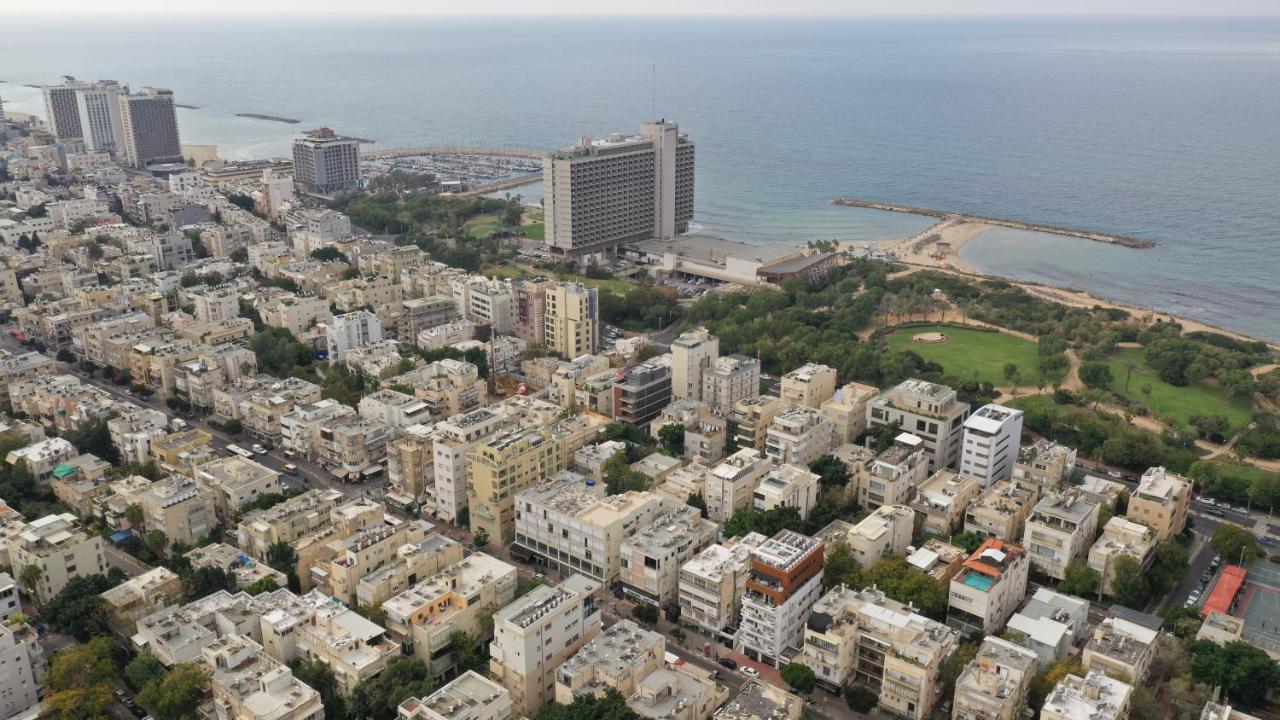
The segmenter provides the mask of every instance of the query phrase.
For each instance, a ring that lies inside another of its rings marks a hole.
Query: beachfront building
[[[1021,716],[1038,662],[1037,655],[1030,650],[998,637],[988,637],[983,640],[976,656],[961,672],[956,681],[952,720],[1015,720]]]
[[[916,613],[912,607],[893,600],[874,587],[857,590],[841,585],[833,588],[813,605],[805,627],[803,646],[797,660],[812,669],[818,683],[829,691],[838,692],[848,684],[859,683],[877,691],[881,709],[892,716],[922,720],[930,715],[943,690],[942,665],[960,644],[960,635],[956,631]]]
[[[615,134],[599,141],[584,137],[579,144],[563,148],[543,160],[543,184],[546,225],[545,242],[551,254],[575,260],[598,254],[627,242],[653,238],[668,239],[686,231],[694,210],[694,146],[673,122],[659,121],[642,124],[638,135],[627,136]]]
[[[953,467],[959,462],[964,421],[970,410],[970,405],[959,401],[954,390],[949,387],[917,379],[908,379],[883,393],[867,405],[867,428],[895,425],[905,432],[918,436],[926,453],[930,472],[946,467]]]
[[[330,128],[320,128],[309,133],[304,137],[295,139],[293,145],[294,180],[305,192],[327,195],[343,191],[359,189],[361,181],[361,170],[359,158],[359,141],[354,138],[339,137]]]
[[[1161,542],[1184,531],[1190,501],[1192,484],[1185,478],[1168,472],[1162,467],[1151,467],[1144,473],[1137,488],[1129,498],[1126,517],[1154,529],[1156,542]]]
[[[994,404],[988,404],[971,414],[964,423],[959,470],[965,475],[979,478],[982,488],[989,487],[996,482],[1011,479],[1014,463],[1019,455],[1023,417],[1022,411]]]
[[[910,506],[923,517],[922,528],[924,532],[948,537],[962,524],[967,508],[982,489],[981,479],[972,475],[957,474],[950,470],[944,469],[936,472],[918,487]]]
[[[996,483],[986,489],[970,504],[965,513],[963,531],[974,534],[981,538],[993,537],[1010,542],[1022,540],[1026,518],[1030,515],[1038,495],[1008,481]]]
[[[1099,505],[1089,501],[1080,493],[1073,491],[1051,493],[1036,504],[1025,526],[1023,544],[1030,554],[1032,562],[1040,571],[1053,578],[1060,580],[1064,578],[1067,565],[1077,558],[1083,557],[1093,542],[1100,512]]]
[[[1135,685],[1144,681],[1156,654],[1160,631],[1120,617],[1108,617],[1099,624],[1083,651],[1082,662],[1086,671],[1097,671]]]
[[[555,587],[541,585],[494,614],[494,636],[489,648],[489,675],[510,692],[514,711],[519,716],[531,716],[554,698],[554,675],[560,666],[599,633],[602,625],[599,598],[600,584],[576,572]]]
[[[705,480],[705,499],[710,520],[724,524],[737,510],[746,506],[751,502],[755,489],[771,470],[771,463],[760,451],[747,447],[739,450],[713,467]]]
[[[916,490],[928,477],[930,470],[929,456],[922,438],[905,432],[896,437],[892,446],[872,458],[853,465],[852,470],[854,484],[859,502],[864,507],[873,508],[885,505],[906,505],[914,497]]]
[[[736,650],[755,660],[777,666],[781,664],[786,651],[802,644],[804,624],[821,591],[824,555],[822,542],[790,530],[784,530],[752,550],[752,563],[742,600],[741,625],[734,644]]]
[[[737,625],[741,599],[745,589],[751,563],[751,550],[767,540],[765,536],[754,532],[742,537],[726,539],[724,543],[711,545],[681,566],[678,581],[678,603],[681,609],[681,620],[715,636],[723,632],[730,637]]]
[[[947,624],[967,635],[974,633],[989,635],[999,632],[1024,599],[1028,579],[1029,565],[1026,552],[1023,548],[989,537],[965,562],[962,569],[950,582]]]
[[[1052,689],[1046,698],[1040,714],[1041,720],[1124,720],[1128,717],[1134,688],[1125,682],[1109,677],[1102,672],[1090,671],[1083,677],[1076,675],[1067,675]]]

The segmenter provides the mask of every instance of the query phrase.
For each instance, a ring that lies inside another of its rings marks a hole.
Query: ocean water
[[[333,19],[289,18],[159,21],[86,18],[80,21],[5,18],[0,33],[0,91],[10,110],[40,112],[39,92],[21,85],[50,83],[65,74],[171,87],[185,105],[180,117],[184,142],[218,144],[227,158],[287,154],[289,140],[303,128],[327,125],[388,147],[455,143],[547,149],[574,142],[580,136],[630,130],[653,115],[676,120],[698,145],[696,228],[752,242],[882,239],[909,235],[929,225],[925,218],[833,207],[830,198],[850,196],[1128,234],[1158,241],[1157,250],[1141,251],[999,231],[967,245],[964,257],[986,272],[1064,283],[1114,299],[1167,309],[1280,342],[1280,19],[902,20],[837,21]],[[299,126],[236,117],[238,111],[298,118]]]

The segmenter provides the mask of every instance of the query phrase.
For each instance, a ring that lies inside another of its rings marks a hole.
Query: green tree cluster
[[[685,449],[684,444],[685,425],[681,423],[668,423],[659,428],[659,443],[664,453],[672,457],[682,457]]]
[[[111,635],[105,603],[100,594],[114,587],[124,580],[124,575],[113,567],[108,575],[96,574],[71,578],[59,593],[41,607],[41,618],[54,630],[71,636],[82,642],[86,642],[92,637]],[[25,580],[28,572],[24,569],[21,573],[20,580]]]
[[[566,705],[554,702],[547,704],[534,716],[534,720],[640,720],[640,716],[626,704],[626,700],[618,691],[611,688],[599,695],[588,693],[575,696],[572,702]]]
[[[144,687],[137,697],[138,703],[149,710],[156,720],[195,720],[199,715],[199,707],[212,672],[205,664],[192,662],[176,665],[167,674]]]
[[[805,694],[812,692],[816,684],[816,676],[813,670],[803,663],[797,662],[789,662],[780,669],[780,676],[794,691]]]
[[[287,328],[271,326],[255,333],[250,339],[249,346],[255,353],[260,370],[275,377],[282,378],[292,376],[296,368],[310,366],[314,360],[315,354],[311,347],[298,341]]]
[[[1280,686],[1280,665],[1261,649],[1240,641],[1234,641],[1222,646],[1207,640],[1199,640],[1191,644],[1192,662],[1191,670],[1195,678],[1211,686],[1220,686],[1226,696],[1230,698],[1233,704],[1246,708],[1258,707],[1264,703],[1267,693]]]
[[[109,707],[113,701],[112,693],[120,679],[110,640],[105,636],[96,636],[81,645],[71,647],[53,656],[50,668],[44,682],[45,692],[40,717],[58,720],[107,720],[111,717]]]

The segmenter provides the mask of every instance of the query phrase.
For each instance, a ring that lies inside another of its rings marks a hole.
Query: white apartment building
[[[326,422],[339,418],[356,415],[356,411],[350,407],[331,398],[327,398],[311,404],[297,406],[280,417],[281,446],[287,451],[312,461],[318,457],[322,443],[320,432]]]
[[[330,129],[323,128],[310,132],[306,137],[295,139],[293,146],[293,158],[295,180],[307,193],[330,194],[346,190],[354,190],[358,188],[362,179],[359,158],[359,143],[357,139],[339,137]]]
[[[556,586],[539,586],[494,614],[494,636],[489,649],[489,675],[510,692],[514,712],[520,716],[532,716],[547,703],[554,700],[555,673],[558,667],[599,633],[602,625],[599,598],[600,584],[576,572]]]
[[[1047,666],[1073,650],[1078,639],[1086,626],[1090,605],[1088,601],[1042,587],[1037,589],[1021,610],[1010,618],[1007,627],[1022,636],[1017,642],[1036,653],[1043,665]]]
[[[513,701],[508,688],[474,671],[469,670],[426,697],[421,699],[411,697],[401,702],[397,708],[397,720],[508,720],[520,714],[514,709]]]
[[[1083,678],[1077,675],[1067,675],[1056,685],[1046,698],[1040,714],[1041,720],[1124,720],[1128,717],[1134,690],[1132,686],[1097,671],[1091,671]]]
[[[905,505],[914,497],[916,490],[929,477],[930,467],[927,451],[921,438],[905,432],[896,437],[892,446],[873,458],[853,467],[853,479],[860,504],[870,509],[883,505]]]
[[[795,404],[777,413],[766,434],[765,454],[776,464],[790,464],[806,466],[832,449],[833,425],[818,409],[805,405]]]
[[[681,620],[691,624],[714,636],[730,639],[737,626],[741,600],[749,573],[752,549],[763,543],[768,538],[758,533],[751,533],[740,538],[731,538],[722,543],[709,546],[681,566],[678,582],[678,602],[681,609]]]
[[[1021,604],[1025,594],[1029,572],[1027,553],[1023,548],[989,537],[964,563],[960,571],[950,580],[947,624],[965,634],[980,633],[986,635],[998,633]]]
[[[706,477],[704,498],[708,509],[708,517],[717,523],[724,523],[738,510],[746,506],[751,502],[756,488],[771,470],[771,461],[754,448],[743,448],[714,466]]]
[[[433,433],[432,467],[433,489],[429,491],[428,508],[436,517],[454,522],[462,510],[467,507],[467,459],[475,443],[516,423],[516,419],[503,405],[491,405],[453,416],[435,426]]]
[[[263,323],[270,326],[286,328],[297,338],[306,338],[317,324],[328,325],[334,319],[328,303],[322,296],[314,295],[286,293],[271,298],[257,306]]]
[[[979,478],[983,488],[989,487],[996,482],[1011,479],[1013,467],[1019,456],[1023,416],[1022,411],[988,403],[965,419],[959,470],[962,474]]]
[[[828,366],[812,363],[808,363],[782,376],[780,396],[784,403],[797,404],[817,409],[834,395],[837,381],[837,373],[835,369]]]
[[[412,425],[417,425],[431,421],[430,405],[412,395],[387,388],[366,395],[360,399],[358,409],[361,417],[379,422],[401,430]]]
[[[383,340],[381,320],[373,313],[362,310],[335,316],[327,325],[326,334],[326,344],[330,362],[344,362],[347,354],[351,349]]]
[[[752,550],[752,563],[742,600],[741,623],[733,648],[755,660],[779,666],[787,649],[801,646],[805,625],[810,609],[819,598],[822,588],[823,542],[790,530],[784,530]]]
[[[683,564],[714,541],[719,531],[719,525],[701,517],[697,509],[685,505],[671,512],[664,513],[622,541],[620,548],[620,579],[624,593],[638,601],[663,607],[676,602],[680,569]]]
[[[113,444],[119,452],[122,464],[144,464],[150,460],[150,443],[153,438],[164,437],[169,431],[169,419],[167,415],[159,411],[134,407],[125,411],[108,421],[108,429]]]
[[[669,239],[686,231],[694,209],[694,144],[680,133],[676,123],[661,121],[641,124],[639,136],[611,135],[601,141],[583,137],[579,144],[562,149],[543,160],[543,179],[547,248],[556,255],[577,259],[602,252],[623,242],[653,238]]]
[[[216,720],[323,720],[324,711],[319,692],[297,679],[287,665],[269,656],[257,642],[243,635],[229,634],[215,640],[201,650],[201,660],[211,671],[209,687]]]
[[[1082,664],[1087,671],[1097,671],[1136,685],[1144,682],[1156,654],[1161,633],[1158,627],[1154,629],[1120,617],[1105,618],[1098,626],[1082,652]]]
[[[853,556],[863,568],[868,568],[885,557],[904,554],[911,545],[915,514],[909,507],[902,505],[884,505],[877,508],[859,522],[851,526],[838,519],[817,534],[825,541],[845,543]]]
[[[1051,493],[1036,504],[1025,525],[1023,545],[1029,553],[1033,564],[1041,571],[1053,578],[1060,580],[1064,578],[1067,566],[1074,560],[1084,556],[1094,540],[1101,507],[1075,491]]]
[[[459,316],[478,325],[489,325],[494,334],[510,334],[514,332],[516,314],[514,289],[508,282],[480,277],[474,277],[455,281],[453,289],[453,297]]]
[[[730,416],[739,402],[753,398],[759,394],[760,380],[760,363],[755,359],[736,354],[714,359],[702,373],[702,387],[700,396],[713,414],[723,417]]]
[[[0,673],[0,716],[7,718],[36,717],[27,713],[38,708],[41,693],[40,682],[44,675],[44,662],[43,652],[37,642],[35,631],[28,625],[11,626],[6,623],[0,623]]]
[[[681,334],[671,343],[672,365],[672,395],[674,400],[702,400],[704,374],[719,356],[719,339],[713,335],[704,327],[699,327]]]
[[[33,566],[42,569],[42,574],[32,588],[37,604],[44,604],[59,594],[72,578],[107,573],[102,537],[96,532],[90,533],[77,526],[75,516],[69,513],[58,515],[50,515],[31,521],[10,547],[9,553],[13,568],[20,576],[24,567]]]
[[[956,681],[952,720],[1015,720],[1020,717],[1025,705],[1028,692],[1037,667],[1038,656],[1032,651],[997,637],[988,637],[983,640],[976,656],[961,672]]]
[[[948,387],[917,379],[909,379],[884,392],[867,406],[867,423],[869,428],[894,425],[921,438],[928,457],[930,473],[944,467],[953,467],[959,462],[964,419],[969,414],[970,406],[957,400],[955,391]]]
[[[752,496],[752,508],[758,511],[767,511],[779,507],[793,507],[797,509],[801,518],[807,518],[816,503],[819,490],[819,476],[806,468],[797,465],[783,464],[772,469],[758,484]]]

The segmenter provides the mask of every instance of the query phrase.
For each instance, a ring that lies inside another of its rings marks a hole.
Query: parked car
[[[723,667],[730,670],[736,670],[738,667],[737,662],[729,658],[721,658],[716,662]]]
[[[1215,500],[1210,498],[1201,497],[1198,501],[1205,505],[1214,506],[1217,504]]]
[[[258,444],[251,445],[251,450],[256,454],[261,456],[266,454],[266,449],[262,445]]]
[[[1210,564],[1210,569],[1215,570],[1220,566],[1221,562],[1221,555],[1215,555]]]
[[[1107,474],[1110,477],[1114,479],[1123,479],[1123,474],[1117,471],[1112,471],[1108,471]]]
[[[1225,517],[1224,511],[1218,508],[1210,508],[1205,511],[1206,513],[1217,517]]]
[[[146,710],[136,705],[134,705],[129,708],[131,713],[140,720],[141,720],[149,715]]]
[[[759,677],[760,674],[758,670],[753,667],[748,666],[744,666],[741,670],[744,674],[750,677],[755,678]]]

